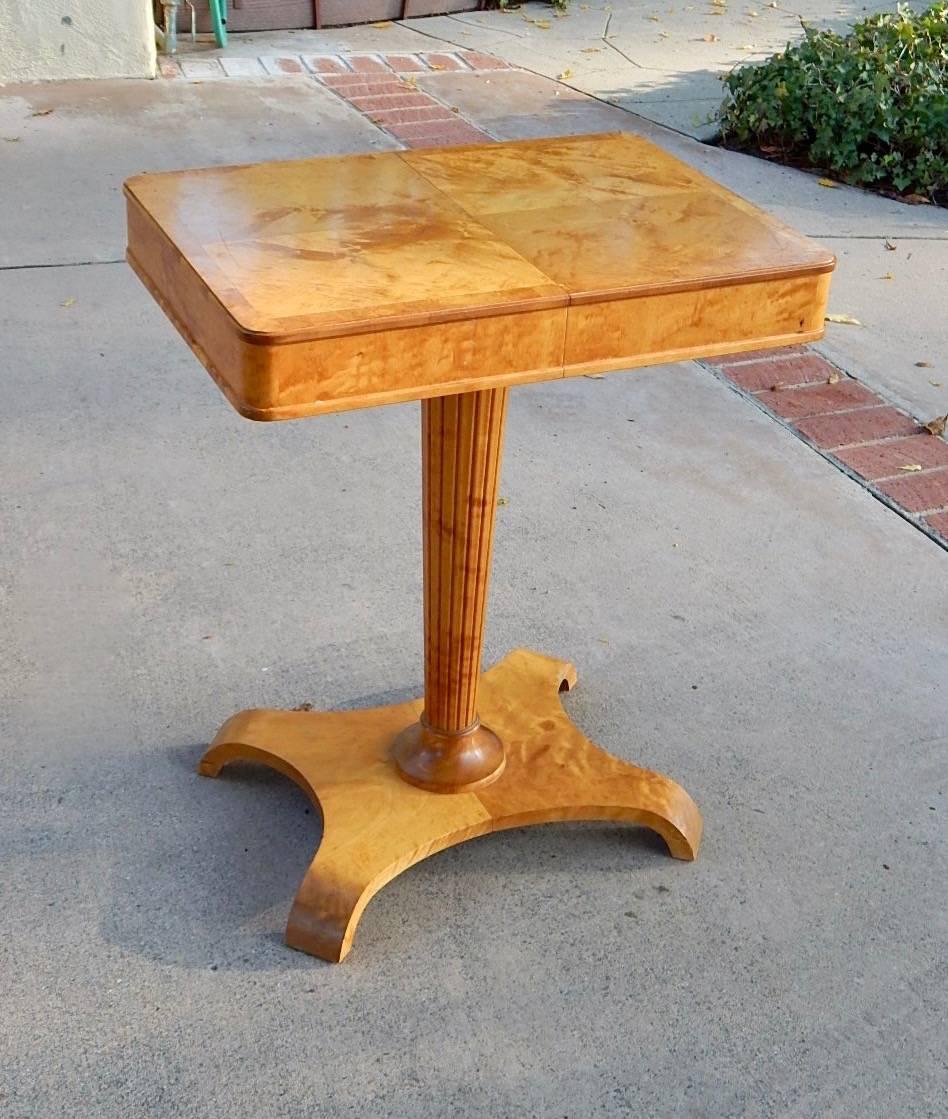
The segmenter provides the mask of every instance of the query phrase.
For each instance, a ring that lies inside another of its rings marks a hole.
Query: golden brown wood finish
[[[701,819],[688,793],[668,778],[621,761],[593,745],[564,713],[557,694],[576,683],[575,671],[571,664],[522,650],[513,653],[483,675],[479,700],[482,714],[507,742],[507,767],[497,780],[477,791],[446,795],[429,794],[400,780],[389,756],[399,733],[419,717],[421,701],[368,710],[335,713],[252,710],[235,715],[221,729],[200,765],[200,773],[214,777],[230,761],[247,760],[268,765],[295,780],[322,810],[323,838],[293,904],[285,934],[288,945],[334,962],[347,955],[359,920],[370,898],[398,873],[435,852],[485,833],[532,824],[570,820],[620,820],[657,831],[675,858],[690,860],[696,856],[701,838]]]
[[[620,368],[814,340],[821,335],[832,255],[643,139],[619,133],[412,152],[399,152],[139,176],[127,182],[130,262],[236,408],[252,419],[281,419]]]
[[[425,587],[425,701],[345,714],[248,710],[226,722],[199,767],[209,776],[235,758],[263,761],[298,781],[323,808],[324,838],[293,906],[287,931],[289,944],[335,961],[345,956],[364,905],[387,880],[424,856],[483,832],[549,820],[605,818],[638,822],[659,832],[678,858],[694,858],[702,830],[697,808],[676,783],[603,754],[569,722],[555,696],[561,683],[575,680],[571,666],[521,650],[480,678],[480,662],[507,385],[810,340],[821,336],[832,256],[641,138],[606,135],[141,176],[128,182],[129,261],[235,407],[251,419],[283,419],[410,399],[423,400]]]
[[[503,388],[422,401],[425,684],[425,711],[419,723],[409,728],[396,745],[395,758],[405,779],[431,791],[452,792],[478,787],[499,776],[504,764],[504,748],[496,734],[477,719],[477,695],[508,389]]]

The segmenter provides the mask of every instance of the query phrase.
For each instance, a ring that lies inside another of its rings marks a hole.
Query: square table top
[[[128,181],[129,260],[239,411],[257,418],[280,418],[629,365],[810,339],[820,335],[832,254],[647,141],[624,133],[257,164],[136,176]]]

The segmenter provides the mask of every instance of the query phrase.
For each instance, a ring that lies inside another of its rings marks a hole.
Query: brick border
[[[415,86],[414,72],[365,72],[327,73],[321,76],[322,84],[359,111],[403,146],[417,148],[484,142],[494,139],[489,134],[463,118],[457,109],[449,107],[435,97]]]
[[[463,118],[458,110],[416,87],[417,75],[438,72],[481,72],[511,69],[506,62],[474,50],[441,51],[433,52],[385,54],[379,53],[320,54],[241,57],[160,56],[159,74],[162,78],[198,81],[236,79],[299,78],[318,82],[347,102],[403,146],[419,148],[492,141],[493,136]]]
[[[790,430],[881,501],[948,550],[948,443],[807,346],[781,349],[734,354],[697,362]],[[417,75],[435,72],[480,72],[512,69],[506,62],[474,50],[418,52],[262,56],[258,58],[160,57],[160,76],[188,80],[294,78],[318,82],[355,108],[403,147],[418,148],[493,141],[494,137],[433,95],[416,87]]]
[[[796,434],[829,461],[942,546],[948,549],[948,443],[810,348],[793,348],[728,355],[698,362]]]

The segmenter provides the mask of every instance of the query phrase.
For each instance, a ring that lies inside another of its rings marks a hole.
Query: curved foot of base
[[[589,742],[563,711],[557,693],[575,686],[576,672],[571,664],[519,649],[483,675],[480,688],[480,716],[505,742],[507,765],[498,780],[472,791],[450,794],[426,792],[401,779],[391,755],[397,737],[420,718],[422,701],[360,711],[340,712],[244,711],[226,722],[199,765],[199,773],[215,777],[229,761],[240,759],[266,764],[296,781],[320,808],[323,818],[323,840],[298,891],[288,921],[286,941],[292,947],[334,962],[348,954],[360,916],[371,897],[396,875],[427,856],[480,834],[538,823],[573,820],[617,820],[648,827],[663,837],[673,857],[689,860],[696,857],[703,828],[698,810],[686,792],[671,779],[617,759]]]

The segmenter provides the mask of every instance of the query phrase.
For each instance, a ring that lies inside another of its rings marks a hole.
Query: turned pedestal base
[[[699,812],[688,794],[669,778],[621,761],[592,744],[566,716],[557,695],[576,684],[575,670],[571,664],[519,649],[484,674],[480,680],[479,707],[482,720],[504,744],[507,764],[496,778],[467,792],[430,792],[409,783],[400,773],[394,757],[399,742],[420,721],[422,700],[360,711],[300,712],[263,709],[240,712],[224,724],[199,766],[199,773],[215,777],[228,762],[246,760],[265,764],[294,779],[321,809],[323,838],[296,896],[287,924],[286,941],[290,946],[333,962],[347,955],[361,914],[372,896],[399,873],[433,853],[487,832],[538,823],[571,820],[621,820],[657,831],[675,858],[690,860],[697,854],[702,828]]]

